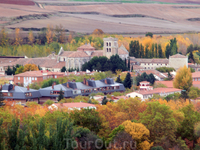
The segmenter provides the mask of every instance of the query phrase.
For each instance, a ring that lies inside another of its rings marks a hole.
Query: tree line
[[[138,40],[131,41],[129,45],[129,55],[134,57],[137,58],[169,58],[169,56],[173,55],[178,53],[177,41],[175,37],[174,39],[171,39],[169,45],[168,43],[165,50],[162,49],[161,44],[153,43],[151,46],[147,44],[148,45],[142,46],[144,45],[140,44]]]

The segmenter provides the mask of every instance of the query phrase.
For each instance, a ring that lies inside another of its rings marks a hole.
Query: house
[[[60,91],[61,89],[63,93],[63,97],[66,98],[74,98],[76,96],[81,95],[81,91],[79,90],[74,90],[65,86],[61,84],[56,85],[55,81],[52,85],[52,86],[44,88],[39,89],[40,95],[41,93],[40,102],[43,103],[47,100],[49,99],[55,102],[57,102],[57,99],[60,93]]]
[[[14,101],[19,101],[23,103],[26,103],[28,101],[34,101],[38,102],[40,97],[41,97],[40,92],[38,90],[30,89],[29,90],[29,85],[27,88],[13,85],[11,84],[5,84],[2,86],[1,84],[1,92],[2,92],[5,99],[5,100]]]
[[[80,82],[70,81],[64,84],[62,84],[69,88],[73,89],[75,92],[77,89],[77,93],[80,89],[82,97],[83,96],[87,96],[91,94],[92,93],[96,93],[101,92],[105,94],[111,94],[113,92],[124,92],[125,90],[125,88],[123,84],[115,82],[114,81],[112,78],[108,78],[101,80],[95,80],[93,79],[95,78],[87,80],[85,78],[83,82]]]
[[[195,64],[191,63],[188,63],[188,67],[193,68],[195,71],[196,72],[200,71],[200,65],[196,63]]]
[[[181,67],[186,66],[188,69],[188,56],[185,56],[180,54],[176,54],[172,56],[169,56],[169,66],[172,67],[177,70]]]
[[[48,108],[51,110],[66,109],[68,108],[68,110],[72,110],[79,109],[77,110],[86,109],[96,109],[96,106],[93,104],[85,103],[82,102],[78,103],[55,103],[49,106]]]
[[[141,91],[144,90],[153,90],[153,88],[154,87],[150,86],[150,82],[146,81],[142,81],[142,83],[141,81],[139,87]]]
[[[58,72],[53,72],[42,70],[38,70],[40,71],[29,71],[15,75],[14,76],[14,83],[17,84],[23,85],[25,87],[30,84],[34,83],[35,82],[40,82],[46,79],[52,78],[56,78],[54,79],[61,77],[65,76],[64,75],[64,73]]]
[[[200,81],[200,71],[198,72],[194,72],[192,73],[192,77],[193,81]]]
[[[181,89],[171,88],[156,88],[152,90],[149,90],[137,91],[129,93],[125,96],[134,98],[137,97],[138,97],[142,99],[143,100],[147,99],[152,98],[154,94],[157,94],[161,96],[166,96],[170,94],[179,93],[181,94],[182,89],[181,91]]]

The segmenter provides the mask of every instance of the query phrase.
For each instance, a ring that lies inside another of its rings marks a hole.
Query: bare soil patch
[[[21,5],[34,5],[36,4],[32,1],[28,0],[0,0],[0,3],[6,4],[10,4]]]

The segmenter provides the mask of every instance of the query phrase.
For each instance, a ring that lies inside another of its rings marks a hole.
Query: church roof
[[[87,57],[91,57],[84,52],[82,51],[76,51],[67,56],[70,58],[76,58]]]
[[[78,50],[89,51],[94,51],[96,49],[93,47],[88,43],[88,44],[83,45],[78,48]]]
[[[67,56],[73,53],[74,52],[76,51],[63,51],[61,55],[59,56]]]
[[[95,50],[91,55],[91,57],[98,56],[96,57],[103,56],[103,50]]]
[[[172,56],[169,57],[172,58],[186,58],[188,57],[180,54],[176,54]]]

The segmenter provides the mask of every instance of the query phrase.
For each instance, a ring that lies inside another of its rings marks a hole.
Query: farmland
[[[41,1],[37,0],[32,6],[32,1],[27,1],[28,5],[24,6],[26,0],[21,0],[22,2],[16,5],[12,4],[0,4],[0,11],[3,13],[0,13],[0,25],[9,28],[17,28],[15,27],[32,28],[30,27],[38,28],[47,27],[48,24],[55,26],[61,24],[66,29],[77,32],[84,33],[91,33],[94,29],[98,28],[102,29],[105,33],[117,33],[121,34],[125,33],[130,34],[143,34],[147,32],[151,32],[159,34],[177,33],[194,32],[199,32],[200,30],[199,24],[200,18],[200,5],[198,5],[198,1],[192,0],[194,1],[184,0],[186,1],[166,0],[156,0],[160,2],[155,3],[155,1],[143,1],[143,3],[133,3],[136,1],[129,1],[132,3],[111,3],[109,0],[108,3],[100,2],[102,3],[92,2],[85,2],[61,1],[57,1],[45,0]],[[172,4],[172,2],[178,3],[180,4]],[[170,4],[163,4],[168,2]]]

